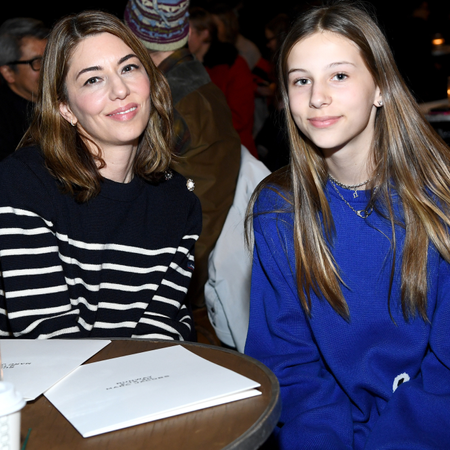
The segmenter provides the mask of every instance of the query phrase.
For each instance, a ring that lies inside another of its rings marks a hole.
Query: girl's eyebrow
[[[77,75],[76,78],[77,79],[84,73],[93,71],[97,71],[102,70],[102,67],[100,66],[93,66],[82,69]],[[133,54],[128,54],[120,59],[117,64],[118,66],[129,59],[134,58],[138,58],[137,55]]]
[[[355,64],[351,62],[347,61],[337,61],[339,62],[335,62],[328,65],[327,67],[331,68],[332,67],[340,65],[350,65],[355,66]]]
[[[290,69],[288,72],[288,74],[295,72],[304,72],[306,73],[307,71],[303,69],[299,68],[293,68],[295,69]]]
[[[336,61],[338,62],[333,62],[329,64],[325,67],[326,69],[341,65],[350,65],[355,66],[355,64],[351,62],[347,61]],[[293,68],[288,71],[288,74],[295,72],[305,72],[303,73],[309,72],[305,69],[299,68]]]

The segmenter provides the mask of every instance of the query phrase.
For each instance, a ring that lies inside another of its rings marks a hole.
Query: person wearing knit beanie
[[[142,42],[149,51],[159,51],[163,52],[176,50],[183,47],[187,43],[189,30],[188,14],[189,0],[130,0],[127,4],[124,15],[124,21],[133,32]]]

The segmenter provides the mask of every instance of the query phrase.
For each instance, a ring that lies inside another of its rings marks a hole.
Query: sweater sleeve
[[[32,338],[46,338],[60,336],[72,336],[79,332],[77,321],[77,309],[71,305],[68,289],[60,259],[57,238],[53,229],[54,206],[50,194],[37,175],[24,164],[14,158],[10,158],[0,165],[0,336],[10,336]]]
[[[393,386],[394,392],[381,414],[367,441],[365,449],[369,450],[382,449],[402,450],[417,449],[443,449],[450,448],[449,412],[450,408],[450,345],[449,334],[450,312],[450,265],[442,259],[439,268],[438,296],[436,308],[431,321],[431,331],[429,341],[429,349],[422,362],[419,375],[410,380],[406,379],[398,386]]]
[[[292,220],[289,214],[264,213],[264,210],[272,210],[280,206],[279,195],[266,189],[260,196],[255,209],[254,226],[255,243],[251,293],[250,320],[245,352],[266,364],[276,375],[280,384],[282,407],[280,423],[276,430],[280,449],[351,449],[353,442],[353,427],[350,402],[325,365],[312,335],[308,320],[302,309],[297,292],[294,271],[295,264],[292,237]],[[264,208],[264,203],[271,206]]]
[[[192,195],[192,203],[188,215],[184,234],[177,248],[173,258],[162,280],[152,297],[146,310],[139,321],[132,337],[149,338],[159,338],[163,339],[172,338],[178,340],[192,340],[193,335],[193,323],[191,313],[188,309],[186,296],[194,268],[194,248],[201,231],[201,208],[199,200]]]

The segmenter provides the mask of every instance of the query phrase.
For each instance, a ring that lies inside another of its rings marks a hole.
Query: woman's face
[[[287,60],[288,76],[288,92],[290,109],[295,122],[301,131],[328,156],[340,149],[340,154],[356,155],[359,159],[368,156],[373,139],[376,108],[381,98],[380,90],[376,85],[361,56],[358,47],[350,40],[340,35],[329,32],[320,32],[312,35],[298,42],[292,49]]]
[[[60,112],[63,117],[77,127],[81,134],[85,135],[97,144],[104,153],[113,150],[123,149],[125,151],[134,149],[148,122],[150,111],[150,83],[147,73],[137,56],[120,38],[108,33],[103,33],[84,38],[76,47],[69,64],[69,68],[65,82],[69,101],[60,104]]]

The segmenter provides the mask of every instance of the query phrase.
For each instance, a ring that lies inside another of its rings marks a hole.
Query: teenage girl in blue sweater
[[[450,225],[450,151],[424,120],[397,69],[385,38],[367,12],[341,2],[307,12],[294,24],[281,49],[279,71],[292,150],[290,166],[268,177],[255,192],[253,202],[254,259],[249,330],[245,352],[265,363],[277,376],[281,386],[282,414],[275,435],[281,449],[450,449],[450,237],[447,230]]]

